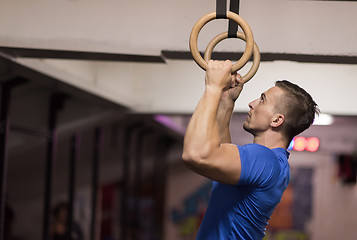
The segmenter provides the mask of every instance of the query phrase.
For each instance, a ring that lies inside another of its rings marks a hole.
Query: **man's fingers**
[[[237,74],[236,76],[236,80],[239,84],[243,84],[246,82],[241,78],[243,77],[239,74]]]
[[[236,74],[237,80],[241,80],[242,78],[242,76],[238,73]]]
[[[231,61],[229,60],[224,61],[216,60],[212,60],[212,59],[208,61],[208,66],[212,66],[223,67],[229,68],[231,69],[233,65]]]
[[[225,89],[225,90],[235,86],[239,83],[236,83],[235,76],[231,75],[232,67],[233,66],[231,61],[229,60],[224,61],[214,60],[210,60],[209,59],[208,64],[206,71],[206,76],[207,84],[214,84],[219,85]]]

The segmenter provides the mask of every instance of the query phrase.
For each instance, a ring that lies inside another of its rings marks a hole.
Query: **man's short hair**
[[[286,80],[276,81],[275,86],[281,88],[285,93],[282,98],[279,102],[280,106],[276,106],[276,110],[280,112],[285,116],[285,120],[282,126],[282,132],[289,142],[297,135],[309,128],[312,124],[315,118],[315,115],[320,113],[318,106],[309,93],[297,85],[290,82]]]

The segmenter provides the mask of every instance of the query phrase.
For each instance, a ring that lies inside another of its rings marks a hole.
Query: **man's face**
[[[276,109],[275,107],[278,101],[282,99],[281,96],[285,93],[278,87],[274,86],[265,92],[261,94],[261,97],[249,103],[250,110],[248,114],[247,118],[243,125],[243,127],[246,131],[251,133],[255,136],[262,132],[263,132],[270,128],[270,123],[274,120],[274,116],[276,113]]]

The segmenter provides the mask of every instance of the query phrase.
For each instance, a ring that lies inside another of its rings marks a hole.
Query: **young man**
[[[263,238],[266,225],[275,207],[279,202],[283,193],[289,183],[290,173],[288,161],[289,154],[286,149],[293,137],[308,128],[313,122],[315,114],[318,110],[317,106],[309,94],[298,86],[287,81],[278,81],[275,86],[261,94],[260,98],[255,100],[249,104],[250,110],[242,127],[254,136],[254,143],[242,146],[238,146],[231,144],[229,125],[235,101],[238,97],[243,88],[244,83],[238,74],[231,74],[232,64],[229,60],[225,61],[211,61],[208,64],[205,81],[206,85],[205,90],[192,116],[185,135],[183,153],[182,157],[187,166],[194,171],[213,180],[213,185],[210,201],[196,239],[209,240],[228,239],[255,240]]]

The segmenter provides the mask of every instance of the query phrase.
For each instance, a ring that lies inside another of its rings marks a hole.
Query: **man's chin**
[[[243,123],[243,129],[248,132],[249,132],[250,127],[249,129],[248,124],[246,121]]]
[[[249,127],[247,122],[245,121],[243,124],[243,129],[247,132],[253,134],[253,129]]]

